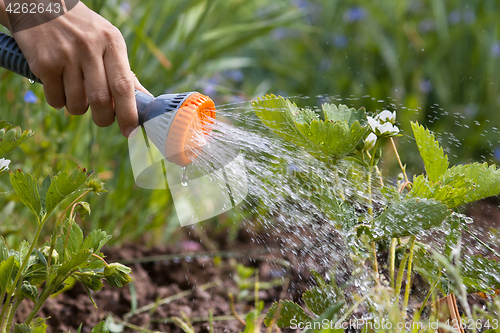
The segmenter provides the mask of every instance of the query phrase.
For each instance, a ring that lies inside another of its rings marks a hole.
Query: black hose
[[[2,67],[17,74],[21,75],[35,82],[42,83],[40,79],[33,74],[30,69],[27,61],[13,37],[7,35],[0,32],[0,67]]]

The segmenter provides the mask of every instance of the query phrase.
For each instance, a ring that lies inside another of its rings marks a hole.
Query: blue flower
[[[29,90],[25,93],[24,97],[24,101],[27,103],[29,103],[34,104],[38,102],[38,97],[30,90]]]
[[[454,25],[460,22],[462,17],[460,10],[453,10],[448,16],[450,23],[450,24]]]
[[[498,161],[500,161],[500,147],[496,147],[498,148],[495,148],[494,153],[494,158]]]
[[[433,87],[433,86],[430,80],[427,80],[423,79],[419,81],[419,87],[420,91],[426,94],[430,93],[432,91]]]
[[[495,56],[495,58],[500,56],[500,42],[498,41],[496,41],[491,47],[491,53],[494,58]]]
[[[336,34],[333,38],[333,43],[336,47],[340,49],[344,49],[348,45],[349,41],[348,37],[342,34]]]
[[[345,21],[350,22],[354,22],[359,21],[366,17],[367,16],[367,12],[362,7],[358,6],[354,6],[349,9],[345,12],[343,17]]]

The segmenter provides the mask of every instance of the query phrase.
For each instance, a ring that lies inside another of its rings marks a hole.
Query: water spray
[[[215,120],[215,105],[210,98],[197,92],[192,92],[160,95],[156,98],[137,90],[135,94],[140,126],[144,128],[149,139],[158,149],[167,160],[180,166],[184,167],[192,162],[199,154],[211,129],[210,124]],[[27,61],[13,37],[0,33],[0,67],[4,68],[27,78],[32,82],[43,83],[31,71]]]

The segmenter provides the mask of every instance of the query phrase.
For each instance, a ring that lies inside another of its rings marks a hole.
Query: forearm
[[[9,22],[6,10],[5,5],[3,0],[0,0],[0,24],[10,29]]]

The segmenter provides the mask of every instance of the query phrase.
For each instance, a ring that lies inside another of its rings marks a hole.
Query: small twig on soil
[[[229,294],[230,302],[230,307],[231,311],[235,317],[242,325],[246,326],[246,322],[245,321],[236,311],[234,303],[234,297],[232,293]]]
[[[213,319],[214,322],[219,321],[234,321],[238,320],[237,318],[232,315],[222,315],[220,316],[214,316],[210,320],[210,317],[193,317],[189,318],[189,319],[191,323],[202,322],[208,322]],[[170,318],[157,318],[151,319],[152,324],[153,323],[173,323],[174,321],[171,316]],[[263,314],[258,318],[265,318],[267,314]],[[244,316],[246,317],[246,313]]]
[[[244,258],[275,263],[279,264],[285,267],[289,267],[291,266],[289,262],[283,259],[276,259],[259,257],[258,254],[281,254],[281,252],[275,251],[271,251],[267,250],[253,251],[229,251],[207,252],[194,252],[179,254],[160,255],[130,259],[122,260],[118,260],[118,262],[125,265],[129,265],[139,263],[146,263],[188,258],[192,259],[201,258],[210,258],[214,257],[229,258]]]
[[[127,320],[131,317],[138,314],[148,311],[154,308],[168,303],[172,301],[180,299],[189,295],[194,292],[194,289],[188,290],[180,292],[171,296],[164,298],[158,301],[144,306],[137,309],[133,312],[129,312],[124,315],[124,319]],[[218,280],[210,282],[199,287],[197,289],[201,290],[205,290],[219,285],[223,282]]]
[[[162,333],[158,331],[154,331],[147,329],[148,328],[138,326],[127,322],[116,316],[113,316],[113,320],[117,323],[123,325],[128,328],[138,331],[148,333]]]

